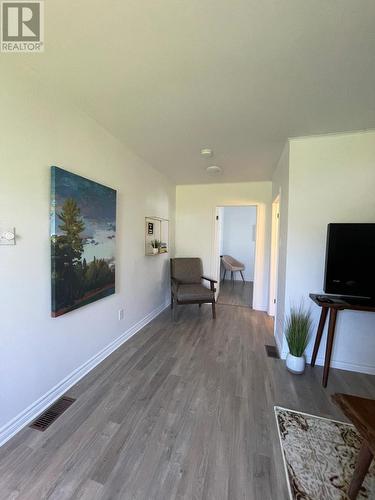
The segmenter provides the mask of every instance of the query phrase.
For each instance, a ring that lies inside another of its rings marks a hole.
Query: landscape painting
[[[115,251],[116,229],[116,191],[110,188],[57,167],[51,167],[51,249],[52,317],[56,317],[115,293]]]

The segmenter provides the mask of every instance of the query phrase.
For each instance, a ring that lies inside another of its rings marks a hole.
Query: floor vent
[[[276,358],[279,359],[279,355],[276,346],[270,345],[265,345],[266,352],[268,357]]]
[[[32,428],[40,431],[44,431],[63,413],[74,403],[75,399],[65,396],[64,396],[59,399],[50,407],[37,418],[30,426]]]

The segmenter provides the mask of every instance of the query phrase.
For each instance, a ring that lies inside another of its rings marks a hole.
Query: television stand
[[[311,366],[314,368],[328,313],[330,312],[324,365],[322,385],[326,388],[328,379],[331,356],[333,346],[336,322],[338,311],[347,310],[365,311],[370,312],[375,312],[375,303],[370,299],[364,299],[352,298],[321,294],[311,294],[309,296],[315,304],[322,308],[311,360]]]
[[[367,297],[352,297],[340,296],[339,298],[345,302],[354,305],[364,305],[375,306],[375,301],[373,298]]]

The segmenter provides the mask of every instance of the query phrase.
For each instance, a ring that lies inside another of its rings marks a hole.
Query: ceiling
[[[375,2],[371,0],[192,0],[86,0],[74,1],[49,0],[45,2],[46,16],[45,23],[46,37],[44,54],[14,55],[37,72],[39,77],[76,101],[80,107],[151,164],[178,184],[269,180],[287,137],[370,128],[375,128]],[[199,155],[201,147],[212,147],[215,154],[211,160],[203,160]],[[221,165],[223,172],[217,176],[208,175],[204,169],[211,164]]]

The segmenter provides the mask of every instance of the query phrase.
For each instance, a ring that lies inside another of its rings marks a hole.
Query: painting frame
[[[55,318],[113,294],[116,292],[116,227],[117,191],[109,187],[56,166],[51,166],[51,198],[50,221],[51,269],[51,316]]]

